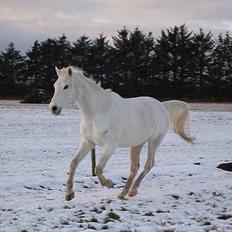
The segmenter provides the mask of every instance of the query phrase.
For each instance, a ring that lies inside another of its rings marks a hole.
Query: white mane
[[[99,88],[99,87],[103,90],[105,90],[101,87],[101,83],[100,81],[98,82],[95,80],[94,80],[92,75],[90,75],[90,77],[85,76],[84,71],[81,69],[74,66],[70,66],[66,68],[71,68],[74,74],[76,72],[80,73],[82,78],[88,82],[91,86],[95,86]]]

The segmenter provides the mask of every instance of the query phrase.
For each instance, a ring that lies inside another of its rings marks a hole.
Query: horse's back
[[[146,117],[144,118],[150,117],[150,119],[156,121],[162,117],[164,117],[164,120],[169,117],[168,116],[167,111],[160,101],[157,100],[151,97],[138,97],[134,98],[129,98],[125,99],[125,102],[124,107],[129,110],[131,114],[138,113],[135,115]]]

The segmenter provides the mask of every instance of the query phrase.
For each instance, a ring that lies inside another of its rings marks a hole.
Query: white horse
[[[189,142],[192,142],[192,138],[185,133],[183,127],[187,118],[174,113],[175,118],[174,120],[169,120],[168,110],[174,112],[173,107],[176,103],[172,102],[162,104],[157,100],[150,97],[139,97],[126,99],[111,91],[105,90],[95,83],[92,79],[86,78],[81,70],[70,66],[60,70],[56,68],[58,78],[54,85],[55,89],[54,95],[49,106],[50,111],[55,115],[59,115],[63,107],[73,100],[77,102],[81,115],[80,131],[82,139],[79,150],[70,164],[68,178],[66,184],[65,199],[70,200],[74,198],[73,185],[73,180],[76,168],[82,159],[97,145],[102,148],[102,154],[96,167],[95,172],[103,186],[110,188],[113,186],[113,182],[102,174],[105,166],[117,147],[130,147],[130,153],[131,165],[129,178],[123,189],[117,196],[122,199],[128,194],[128,196],[133,196],[137,194],[137,190],[144,177],[151,169],[154,165],[154,160],[155,152],[168,130],[170,126],[170,121],[173,123],[174,130],[184,139]],[[134,180],[139,168],[139,157],[142,147],[148,141],[148,156],[143,170],[136,180]]]

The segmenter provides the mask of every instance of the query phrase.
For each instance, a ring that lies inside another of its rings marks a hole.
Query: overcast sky
[[[232,31],[232,0],[0,0],[0,50],[5,50],[9,42],[14,42],[17,49],[25,50],[31,46],[35,40],[43,40],[49,37],[56,37],[64,33],[67,35],[69,40],[73,41],[79,36],[84,34],[92,38],[97,36],[98,34],[103,33],[109,37],[116,34],[116,30],[123,28],[123,26],[133,29],[138,26],[142,30],[146,32],[151,31],[154,36],[159,36],[161,30],[176,25],[180,25],[184,23],[192,30],[197,31],[202,27],[206,31],[211,31],[215,34],[228,31]]]

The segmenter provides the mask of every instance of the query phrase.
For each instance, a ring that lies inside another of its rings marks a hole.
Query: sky
[[[210,31],[215,35],[232,31],[232,0],[0,0],[0,50],[3,51],[7,47],[9,42],[13,42],[17,49],[24,51],[30,48],[35,40],[41,41],[50,38],[58,37],[64,33],[70,41],[74,41],[80,36],[84,34],[92,38],[97,37],[100,33],[104,33],[109,39],[125,26],[132,31],[136,26],[145,32],[151,31],[156,38],[160,35],[161,30],[185,23],[188,28],[196,32],[202,27],[206,32]]]

